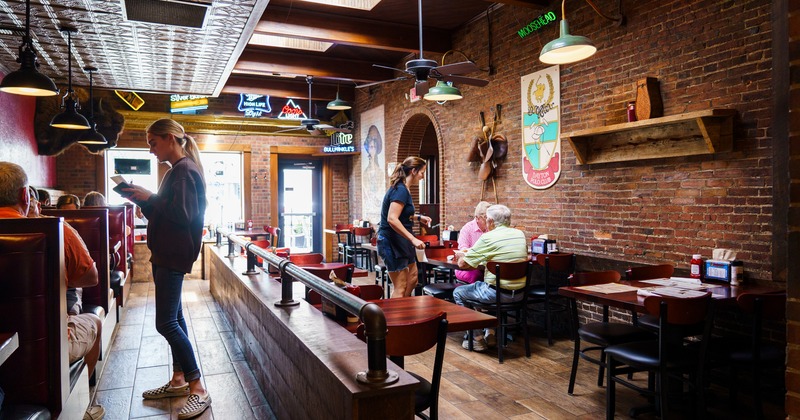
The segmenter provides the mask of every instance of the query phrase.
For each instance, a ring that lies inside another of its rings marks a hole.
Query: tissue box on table
[[[736,252],[728,249],[713,249],[712,258],[705,261],[704,279],[717,280],[728,282],[731,282],[731,263],[736,259]]]

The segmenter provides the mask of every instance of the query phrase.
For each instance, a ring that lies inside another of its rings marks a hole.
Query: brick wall
[[[494,75],[474,74],[491,82],[485,87],[459,86],[465,99],[440,105],[424,101],[409,103],[404,97],[412,82],[395,82],[357,91],[358,110],[385,105],[387,162],[404,158],[396,155],[403,125],[416,113],[430,114],[441,128],[443,185],[446,222],[459,226],[466,221],[482,191],[476,165],[465,162],[470,142],[480,131],[478,112],[499,103],[503,105],[502,121],[497,131],[509,137],[509,153],[496,178],[500,201],[514,211],[513,223],[530,234],[546,232],[557,239],[561,248],[582,254],[634,263],[672,262],[685,269],[693,252],[709,257],[713,248],[736,248],[750,279],[771,282],[772,141],[768,132],[771,122],[771,51],[770,2],[762,0],[739,2],[698,1],[626,2],[627,24],[619,28],[608,24],[583,2],[572,2],[566,10],[572,33],[587,36],[600,48],[597,54],[586,61],[561,67],[561,106],[562,132],[598,127],[625,121],[625,102],[635,99],[635,80],[647,76],[659,78],[666,116],[716,107],[737,109],[732,153],[579,166],[569,145],[562,144],[562,174],[557,184],[548,190],[533,190],[522,181],[520,134],[520,77],[547,67],[538,61],[538,53],[544,44],[557,36],[557,25],[550,25],[523,40],[515,32],[542,12],[508,5],[491,12]],[[454,46],[482,67],[488,67],[486,18],[479,18],[454,35]]]
[[[787,266],[787,278],[792,279],[788,283],[789,302],[787,308],[787,317],[788,355],[786,377],[787,394],[785,407],[790,419],[800,419],[800,286],[797,281],[800,276],[800,262],[796,257],[800,252],[800,2],[789,0],[775,1],[776,16],[789,16],[784,20],[778,19],[784,26],[779,38],[775,41],[777,45],[788,46],[785,56],[775,63],[781,70],[788,64],[787,81],[780,83],[779,88],[786,88],[785,97],[781,97],[788,105],[788,112],[782,126],[786,133],[776,133],[776,138],[784,141],[783,151],[787,157],[787,171],[789,179],[788,196],[788,246],[785,253],[789,256]]]

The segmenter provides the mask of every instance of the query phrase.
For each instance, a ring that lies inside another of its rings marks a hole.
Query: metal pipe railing
[[[247,271],[242,274],[251,275],[259,274],[255,268],[256,262],[256,256],[260,257],[267,263],[277,268],[281,274],[281,300],[274,303],[279,307],[286,307],[299,305],[298,301],[293,300],[293,289],[292,284],[295,279],[302,283],[347,312],[358,317],[364,324],[367,343],[368,371],[364,372],[358,372],[356,376],[358,381],[367,384],[386,385],[396,382],[399,376],[396,372],[387,370],[386,359],[386,336],[387,328],[385,316],[381,308],[374,303],[369,303],[356,296],[341,289],[293,264],[287,259],[282,258],[261,248],[254,244],[221,228],[217,228],[217,246],[221,246],[221,236],[227,236],[229,251],[228,257],[235,258],[234,245],[238,245],[244,248],[247,254]]]

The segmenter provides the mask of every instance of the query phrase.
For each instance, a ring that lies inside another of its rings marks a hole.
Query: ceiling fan
[[[474,72],[480,70],[475,63],[471,61],[467,61],[443,65],[439,66],[435,60],[431,60],[423,58],[422,0],[418,0],[419,43],[420,43],[419,58],[407,61],[404,70],[402,69],[375,64],[372,66],[406,73],[405,75],[392,79],[369,83],[356,86],[359,88],[367,87],[399,80],[407,80],[414,77],[416,93],[419,97],[425,95],[429,89],[428,79],[430,78],[447,82],[455,82],[482,87],[487,85],[488,81],[480,79],[462,76],[460,75]]]
[[[320,124],[320,119],[312,118],[301,119],[299,126],[291,126],[291,128],[274,132],[275,133],[280,133],[305,130],[310,134],[320,135],[325,134],[322,130],[339,132],[350,133],[352,129],[346,128],[336,127],[326,124]],[[310,117],[312,110],[312,95],[311,87],[313,83],[313,76],[306,76],[306,80],[308,85],[308,112]]]

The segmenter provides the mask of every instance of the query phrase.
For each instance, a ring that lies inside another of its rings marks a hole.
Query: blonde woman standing
[[[381,220],[377,240],[378,252],[383,259],[394,288],[392,297],[398,297],[411,296],[417,283],[416,249],[424,249],[426,244],[413,235],[412,230],[415,220],[430,226],[431,217],[416,214],[409,186],[414,185],[424,178],[426,161],[418,157],[408,157],[399,165],[395,169],[390,179],[390,186],[383,199],[381,210]]]
[[[200,251],[206,204],[206,188],[197,145],[193,138],[187,135],[181,125],[170,119],[162,119],[154,122],[147,129],[147,141],[151,153],[155,155],[159,162],[168,163],[171,167],[164,176],[157,194],[137,186],[123,190],[130,194],[129,199],[138,205],[148,220],[147,242],[152,254],[151,259],[155,289],[156,311],[156,329],[169,343],[173,358],[173,371],[171,380],[164,386],[143,392],[143,399],[157,399],[189,395],[186,404],[179,412],[178,419],[188,419],[202,414],[211,404],[211,399],[201,380],[201,375],[187,332],[187,327],[182,311],[181,293],[185,273],[191,272],[192,266]]]

